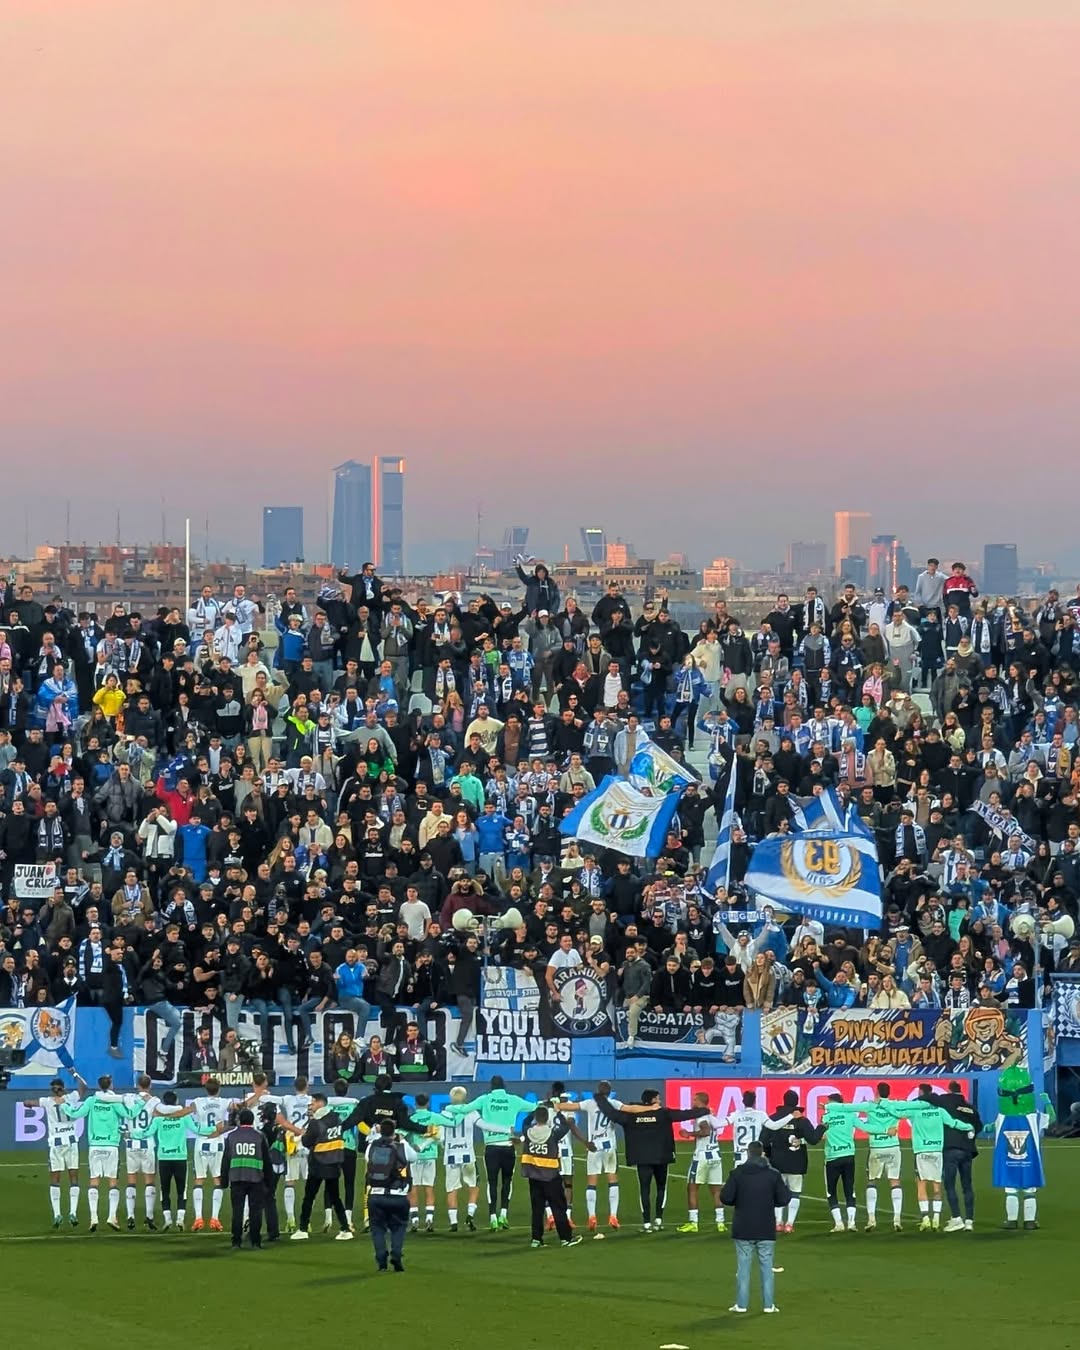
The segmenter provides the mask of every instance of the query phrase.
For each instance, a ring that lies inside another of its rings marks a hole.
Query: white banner
[[[21,1065],[13,1065],[9,1071],[15,1084],[20,1076],[39,1076],[46,1073],[55,1074],[63,1069],[70,1069],[74,1063],[76,1017],[76,1000],[71,998],[58,1007],[11,1008],[0,1010],[0,1049],[23,1053],[26,1061]]]
[[[312,1044],[306,1049],[299,1049],[302,1040],[297,1026],[297,1051],[290,1051],[284,1039],[282,1014],[273,1015],[268,1026],[261,1026],[253,1013],[241,1012],[238,1021],[239,1039],[251,1047],[260,1062],[248,1066],[274,1073],[279,1081],[290,1081],[302,1073],[314,1084],[333,1082],[329,1056],[337,1037],[345,1031],[364,1044],[374,1035],[385,1038],[385,1030],[377,1015],[370,1018],[366,1027],[358,1029],[354,1013],[336,1009],[312,1016]],[[223,1019],[187,1010],[182,1015],[182,1029],[166,1057],[161,1056],[159,1048],[167,1029],[157,1017],[141,1008],[135,1011],[133,1033],[133,1065],[135,1074],[147,1072],[158,1082],[175,1082],[187,1048],[194,1045],[199,1028],[213,1026],[212,1044],[217,1052],[226,1028]],[[461,1054],[453,1046],[460,1022],[456,1012],[440,1009],[431,1014],[422,1032],[436,1052],[436,1079],[473,1078],[476,1060],[472,1036],[466,1041],[467,1053]]]
[[[44,901],[52,897],[57,884],[56,864],[51,862],[43,864],[15,864],[14,869],[14,893],[17,898]]]
[[[478,1012],[479,1028],[476,1045],[476,1057],[478,1061],[501,1064],[555,1063],[566,1064],[571,1063],[571,1040],[569,1036],[544,1036],[539,1011],[511,1011],[481,1007]]]

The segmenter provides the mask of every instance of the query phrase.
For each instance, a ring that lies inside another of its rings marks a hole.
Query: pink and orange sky
[[[328,469],[343,458],[402,453],[409,458],[407,562],[431,567],[475,541],[478,501],[491,539],[512,521],[531,525],[533,550],[555,556],[586,522],[633,540],[641,554],[734,555],[755,566],[776,561],[789,538],[830,538],[833,507],[868,509],[914,551],[975,554],[984,540],[1017,541],[1023,560],[1074,558],[1080,351],[1080,13],[1074,0],[480,0],[355,1],[7,0],[0,37],[3,323],[0,329],[0,554],[20,550],[25,536],[61,542],[69,497],[74,539],[113,538],[118,506],[125,537],[158,538],[164,494],[171,536],[209,514],[213,551],[257,555],[262,504],[304,504],[309,558],[324,554]]]

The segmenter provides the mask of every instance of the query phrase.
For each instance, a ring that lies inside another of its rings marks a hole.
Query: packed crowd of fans
[[[982,601],[961,563],[942,573],[932,559],[914,589],[860,599],[849,584],[831,601],[812,586],[797,604],[784,597],[753,632],[719,600],[694,633],[681,630],[661,595],[634,613],[615,584],[591,607],[563,597],[543,564],[524,570],[521,603],[410,600],[366,566],[306,604],[290,589],[259,604],[241,587],[145,618],[117,603],[106,620],[0,586],[0,881],[0,1007],[52,1004],[73,996],[109,1011],[115,1050],[125,1006],[146,1005],[165,1023],[167,1050],[185,1007],[219,1012],[234,1038],[240,1012],[283,1013],[287,1039],[311,1036],[311,1014],[329,1007],[381,1011],[387,1042],[341,1050],[368,1077],[435,1007],[457,1006],[463,1047],[486,959],[536,971],[588,962],[629,1012],[631,1036],[644,1009],[698,1010],[722,1028],[744,1008],[964,1006],[979,1000],[1031,1007],[1037,970],[1080,968],[1080,948],[1046,923],[1076,913],[1080,884],[1080,684],[1080,595],[1064,604],[1055,591],[1028,613],[1005,597]],[[759,914],[738,890],[754,841],[797,824],[800,801],[832,785],[875,833],[884,870],[885,923],[869,940]],[[697,770],[660,857],[643,860],[591,853],[559,834],[560,818],[607,774],[624,771],[646,735],[679,761],[694,746]],[[705,887],[706,813],[722,811],[724,785],[733,765],[737,783],[731,895]],[[50,899],[29,903],[14,894],[17,866],[55,861],[59,881]],[[1015,934],[1010,921],[1019,910],[1034,917],[1038,935]],[[514,907],[524,920],[516,929],[486,923]],[[476,932],[454,928],[461,908],[481,920]]]

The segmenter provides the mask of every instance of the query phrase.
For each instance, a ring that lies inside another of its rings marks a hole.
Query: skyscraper
[[[374,484],[375,496],[373,515],[374,534],[373,557],[380,571],[392,576],[404,574],[404,505],[405,459],[397,456],[380,456],[377,461],[377,473]]]
[[[844,582],[849,582],[860,591],[865,590],[868,584],[868,569],[866,557],[859,555],[849,555],[842,558],[840,573]]]
[[[824,572],[826,565],[826,544],[821,541],[793,541],[787,546],[784,569],[786,574],[798,577],[809,576]]]
[[[986,596],[1002,595],[1011,599],[1017,595],[1018,587],[1018,565],[1017,546],[1013,544],[985,544],[984,550],[983,575],[981,589]]]
[[[372,561],[372,472],[370,466],[349,460],[334,469],[333,519],[332,523],[331,562],[337,568],[349,567],[359,570],[365,562]]]
[[[287,506],[283,507],[267,506],[263,508],[263,568],[277,568],[282,563],[293,563],[304,558],[303,539],[303,508],[298,506]]]
[[[606,540],[604,528],[598,527],[581,527],[581,537],[583,548],[583,560],[589,563],[604,565],[606,557]]]
[[[883,588],[890,599],[897,584],[897,551],[900,546],[897,537],[892,535],[877,535],[871,541],[867,581],[867,585]]]
[[[834,560],[838,576],[842,571],[842,559],[851,556],[858,556],[868,560],[871,549],[871,514],[864,512],[836,511],[834,515]]]

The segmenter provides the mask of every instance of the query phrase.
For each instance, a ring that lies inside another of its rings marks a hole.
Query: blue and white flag
[[[560,832],[583,843],[590,843],[636,857],[657,857],[662,852],[668,831],[678,806],[680,793],[674,790],[662,796],[644,793],[622,779],[608,775],[592,794],[587,795],[560,824]]]
[[[629,783],[643,793],[650,795],[662,795],[672,792],[680,792],[693,782],[698,781],[690,769],[680,763],[651,740],[645,740],[644,744],[640,745],[629,764],[627,776]]]
[[[736,823],[735,798],[737,764],[734,758],[730,765],[725,793],[724,806],[720,822],[716,847],[706,875],[706,889],[714,895],[720,887],[729,887],[732,839],[732,833]]]
[[[828,787],[821,794],[803,798],[792,798],[795,807],[791,827],[801,830],[827,830],[843,832],[846,827],[844,806],[835,788]]]
[[[862,833],[817,832],[764,839],[755,847],[745,881],[759,900],[768,899],[786,910],[807,915],[829,925],[878,929],[882,914],[878,859],[875,844]]]
[[[1037,851],[1037,843],[1032,837],[1022,830],[1011,813],[993,808],[990,804],[977,799],[971,805],[968,810],[980,816],[992,831],[1001,836],[1006,843],[1012,836],[1018,836],[1024,849],[1033,853]]]

